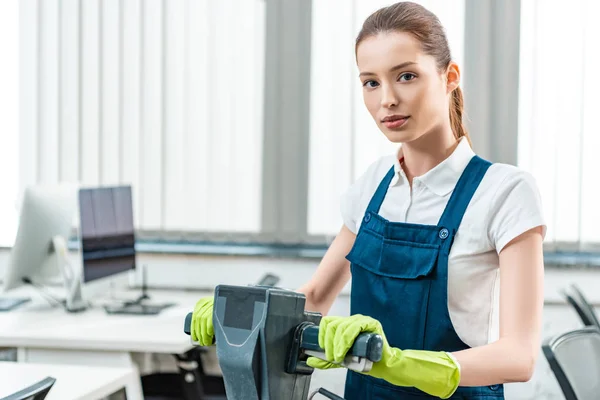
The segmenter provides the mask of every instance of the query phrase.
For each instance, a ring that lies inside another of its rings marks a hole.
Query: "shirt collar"
[[[465,137],[460,137],[458,145],[449,157],[420,177],[415,177],[414,180],[419,181],[430,190],[438,196],[444,196],[452,191],[469,162],[475,154],[471,148],[468,141]],[[400,147],[394,160],[394,165],[395,175],[390,184],[390,186],[403,183],[408,183],[407,178],[400,164],[400,160],[402,157],[402,148]]]

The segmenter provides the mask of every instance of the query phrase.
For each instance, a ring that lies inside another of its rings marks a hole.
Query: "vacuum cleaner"
[[[330,399],[339,400],[344,399],[321,387],[309,395],[311,375],[314,369],[305,363],[309,356],[325,359],[325,351],[318,344],[320,313],[305,311],[305,296],[301,293],[269,286],[246,286],[218,285],[214,294],[213,320],[217,357],[222,371],[227,400],[310,400],[318,393]],[[384,342],[379,334],[363,333],[358,336],[341,365],[359,372],[368,372],[374,362],[380,361]],[[192,313],[185,318],[184,333],[190,334]]]

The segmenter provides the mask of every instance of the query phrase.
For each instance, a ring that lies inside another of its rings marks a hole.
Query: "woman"
[[[543,299],[543,260],[542,245],[545,229],[538,190],[532,176],[509,165],[492,164],[474,155],[462,121],[463,105],[459,67],[452,60],[445,32],[436,16],[415,3],[401,2],[377,11],[366,20],[356,40],[355,52],[366,107],[389,141],[402,144],[397,154],[377,160],[350,188],[342,199],[343,226],[310,281],[299,289],[307,298],[306,308],[326,315],[340,291],[352,276],[351,317],[322,317],[319,341],[331,363],[310,357],[308,364],[316,368],[335,368],[360,332],[379,332],[385,339],[383,357],[367,374],[348,371],[345,399],[421,399],[429,397],[471,399],[504,399],[502,383],[530,380],[538,353]],[[200,301],[196,309],[196,336],[201,343],[212,343],[211,300]]]

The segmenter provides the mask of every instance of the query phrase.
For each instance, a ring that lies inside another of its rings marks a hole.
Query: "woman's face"
[[[357,63],[363,88],[364,102],[369,112],[381,130],[389,140],[395,143],[411,142],[425,134],[449,125],[449,94],[458,84],[458,70],[455,64],[451,64],[449,72],[442,74],[438,69],[434,58],[423,53],[420,42],[410,34],[402,32],[391,32],[369,37],[363,40],[357,48]]]

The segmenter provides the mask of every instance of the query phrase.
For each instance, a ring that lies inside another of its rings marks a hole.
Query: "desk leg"
[[[33,348],[18,348],[17,357],[18,362],[44,363],[91,366],[120,367],[131,368],[134,372],[130,381],[126,384],[125,389],[128,400],[144,400],[140,375],[137,365],[133,361],[130,353],[124,352],[98,351],[87,351]]]

